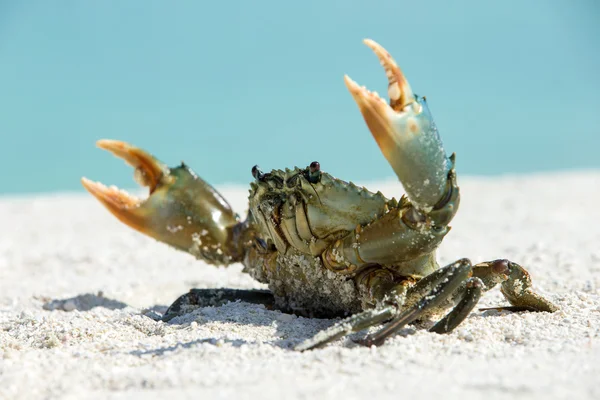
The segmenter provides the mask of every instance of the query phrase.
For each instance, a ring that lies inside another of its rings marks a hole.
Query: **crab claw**
[[[446,194],[448,175],[452,165],[445,152],[435,124],[424,99],[414,95],[408,82],[393,58],[383,47],[367,38],[364,43],[374,51],[385,70],[388,80],[388,94],[390,98],[389,105],[376,93],[360,86],[346,75],[344,79],[347,86],[362,114],[366,123],[387,160],[402,183],[409,198],[416,207],[425,210],[433,208]]]
[[[138,183],[149,188],[149,197],[143,200],[113,186],[109,187],[82,177],[82,185],[105,206],[119,220],[132,228],[181,250],[189,252],[198,257],[217,264],[225,263],[236,257],[235,250],[230,246],[233,226],[237,224],[237,218],[224,198],[211,186],[199,177],[188,167],[184,164],[178,167],[170,168],[145,151],[120,141],[110,140],[99,140],[97,145],[124,160],[135,169],[134,176]]]

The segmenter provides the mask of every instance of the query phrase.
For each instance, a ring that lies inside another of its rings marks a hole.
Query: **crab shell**
[[[314,182],[309,181],[309,168],[303,169],[274,170],[262,176],[250,185],[249,206],[257,230],[264,239],[278,251],[283,254],[291,247],[304,254],[315,256],[319,255],[333,242],[344,237],[359,225],[365,225],[382,216],[392,206],[397,205],[397,200],[387,200],[381,192],[373,193],[368,190],[334,177],[327,173],[320,173]]]

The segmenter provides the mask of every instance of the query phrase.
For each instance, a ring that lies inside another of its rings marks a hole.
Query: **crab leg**
[[[471,271],[471,263],[466,259],[462,259],[441,269],[436,273],[430,275],[418,282],[413,288],[412,292],[421,294],[425,292],[420,298],[418,302],[400,313],[390,322],[379,331],[366,337],[364,342],[367,346],[374,345],[381,345],[390,336],[397,332],[402,328],[443,303],[447,299],[451,297],[453,293],[467,278]]]
[[[185,314],[196,308],[212,306],[216,307],[227,303],[228,302],[233,302],[238,300],[255,304],[261,304],[268,308],[272,308],[275,302],[273,294],[267,290],[253,289],[249,290],[220,288],[222,289],[192,289],[187,293],[179,297],[166,311],[162,319],[165,323],[177,316]]]
[[[432,327],[429,331],[442,334],[450,332],[466,319],[466,318],[476,305],[481,297],[484,286],[483,282],[478,277],[472,277],[467,280],[466,285],[466,290],[464,296],[454,309]]]
[[[174,168],[170,168],[145,151],[121,141],[109,140],[99,140],[97,145],[124,160],[134,168],[136,181],[149,188],[150,196],[145,200],[139,199],[118,188],[106,186],[82,177],[82,185],[103,204],[114,216],[127,225],[155,239],[187,252],[210,263],[217,264],[228,264],[239,260],[244,256],[239,242],[243,227],[227,202],[215,189],[199,177],[185,164]]]
[[[497,283],[501,283],[501,291],[504,296],[512,305],[512,310],[523,310],[543,312],[554,312],[558,310],[558,307],[541,295],[534,291],[530,275],[527,270],[518,264],[508,260],[496,260],[479,264],[473,266],[473,276],[479,277],[486,286],[486,290],[492,287]]]
[[[428,275],[408,289],[403,282],[389,288],[383,280],[375,283],[388,291],[379,291],[377,287],[371,288],[373,292],[382,293],[383,298],[378,300],[388,304],[378,309],[365,311],[350,317],[321,332],[296,346],[296,350],[303,351],[317,348],[351,333],[375,326],[387,320],[392,320],[377,332],[367,337],[361,342],[366,345],[381,345],[387,338],[415,320],[450,307],[451,311],[429,330],[436,333],[449,333],[466,319],[479,300],[483,292],[489,290],[500,283],[502,292],[513,307],[502,307],[505,309],[553,312],[557,310],[556,306],[539,294],[533,291],[529,275],[523,267],[507,260],[496,260],[471,266],[469,259],[461,259]]]
[[[472,269],[469,260],[462,259],[425,277],[407,291],[406,286],[401,283],[388,291],[395,294],[388,301],[388,305],[378,310],[368,310],[346,319],[300,344],[294,349],[302,351],[320,347],[329,342],[353,332],[359,331],[393,318],[383,329],[365,339],[365,345],[382,344],[386,338],[440,304],[451,296],[466,278]]]
[[[328,343],[348,335],[353,332],[357,332],[382,323],[392,318],[398,309],[394,306],[386,306],[382,308],[367,310],[349,317],[335,324],[329,328],[320,332],[313,337],[302,342],[293,348],[297,351],[304,351],[322,347]]]

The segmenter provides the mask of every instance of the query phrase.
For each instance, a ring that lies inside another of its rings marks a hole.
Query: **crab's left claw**
[[[237,217],[225,199],[211,186],[184,164],[178,167],[170,168],[145,151],[123,142],[114,140],[101,140],[96,143],[100,148],[110,151],[116,156],[123,159],[135,169],[135,178],[138,183],[149,188],[150,196],[143,200],[113,186],[107,187],[101,183],[82,178],[82,185],[93,195],[119,220],[132,228],[181,250],[186,251],[209,262],[220,264],[234,261],[239,257],[232,238],[234,234],[233,229],[238,223]]]
[[[364,43],[375,52],[385,70],[388,80],[388,94],[390,98],[389,105],[378,94],[360,86],[346,75],[345,83],[357,104],[369,128],[385,157],[402,183],[409,198],[419,209],[431,209],[446,195],[448,175],[453,163],[447,158],[435,124],[424,99],[414,95],[408,82],[393,58],[383,47],[368,38]]]

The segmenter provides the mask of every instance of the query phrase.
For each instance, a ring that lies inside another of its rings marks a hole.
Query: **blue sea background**
[[[386,47],[402,67],[416,93],[426,96],[448,152],[457,152],[458,172],[464,176],[600,168],[600,2],[590,1],[352,1],[348,0],[258,1],[4,1],[0,0],[0,194],[82,190],[79,180],[82,175],[123,187],[134,187],[131,169],[94,145],[99,138],[122,139],[149,150],[171,165],[183,160],[213,184],[250,182],[252,165],[258,164],[264,169],[303,166],[317,159],[325,170],[340,178],[362,181],[383,179],[394,176],[368,131],[342,79],[344,73],[373,90],[386,94],[386,78],[376,58],[360,41],[369,36]]]

